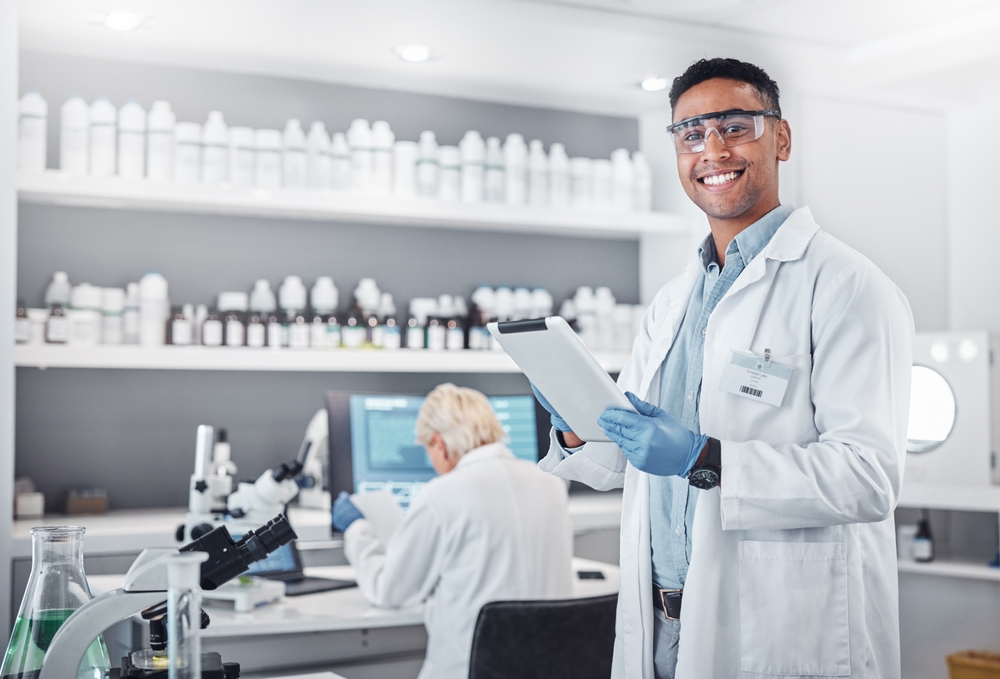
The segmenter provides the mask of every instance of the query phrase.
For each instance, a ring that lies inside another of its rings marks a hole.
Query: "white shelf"
[[[969,579],[1000,581],[1000,569],[977,563],[937,561],[926,563],[922,563],[906,560],[898,560],[898,569],[899,573],[912,573]]]
[[[939,484],[914,483],[904,480],[898,504],[902,507],[970,511],[1000,512],[1000,486],[982,485],[970,485],[954,486]]]
[[[520,369],[505,353],[488,351],[368,350],[275,350],[240,347],[149,347],[114,345],[78,346],[38,345],[15,346],[15,365],[19,367],[54,368],[184,370],[327,372],[451,373],[521,373]],[[619,372],[629,357],[625,352],[595,355],[600,364],[609,372]]]
[[[443,203],[435,200],[361,196],[306,189],[281,189],[271,190],[225,186],[190,185],[108,177],[70,176],[57,171],[40,173],[20,173],[18,177],[18,199],[24,203],[108,208],[181,213],[284,218],[325,222],[376,223],[389,225],[532,233],[546,233],[585,237],[634,239],[645,233],[676,234],[687,233],[686,222],[681,216],[665,213],[600,212],[484,204]]]

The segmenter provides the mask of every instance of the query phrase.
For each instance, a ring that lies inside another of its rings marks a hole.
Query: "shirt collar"
[[[462,456],[456,466],[456,468],[464,467],[478,462],[512,455],[503,443],[498,442],[478,447],[467,452]]]
[[[738,255],[744,267],[765,248],[779,228],[794,211],[794,207],[787,205],[780,205],[739,233],[729,245],[726,252],[727,261],[733,256]],[[717,264],[715,244],[713,237],[710,233],[699,247],[698,252],[703,268],[707,272],[712,264]]]

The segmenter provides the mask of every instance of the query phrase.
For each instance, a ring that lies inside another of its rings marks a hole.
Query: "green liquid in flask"
[[[39,676],[44,656],[57,631],[75,610],[69,609],[41,610],[36,617],[29,619],[18,617],[15,622],[11,640],[0,673],[1,679],[35,679]],[[108,652],[102,636],[98,636],[88,649],[78,671],[77,679],[102,679],[110,665]]]

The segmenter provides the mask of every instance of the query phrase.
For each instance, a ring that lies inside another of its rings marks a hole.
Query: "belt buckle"
[[[669,612],[669,608],[666,604],[665,597],[666,594],[675,594],[682,593],[684,589],[663,589],[657,588],[657,592],[659,596],[661,608],[665,616],[669,620],[679,620],[679,618],[672,617]]]

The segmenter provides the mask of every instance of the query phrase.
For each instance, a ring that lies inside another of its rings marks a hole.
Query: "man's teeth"
[[[709,185],[719,185],[736,179],[741,174],[735,170],[726,174],[707,176],[702,179],[703,183]]]

